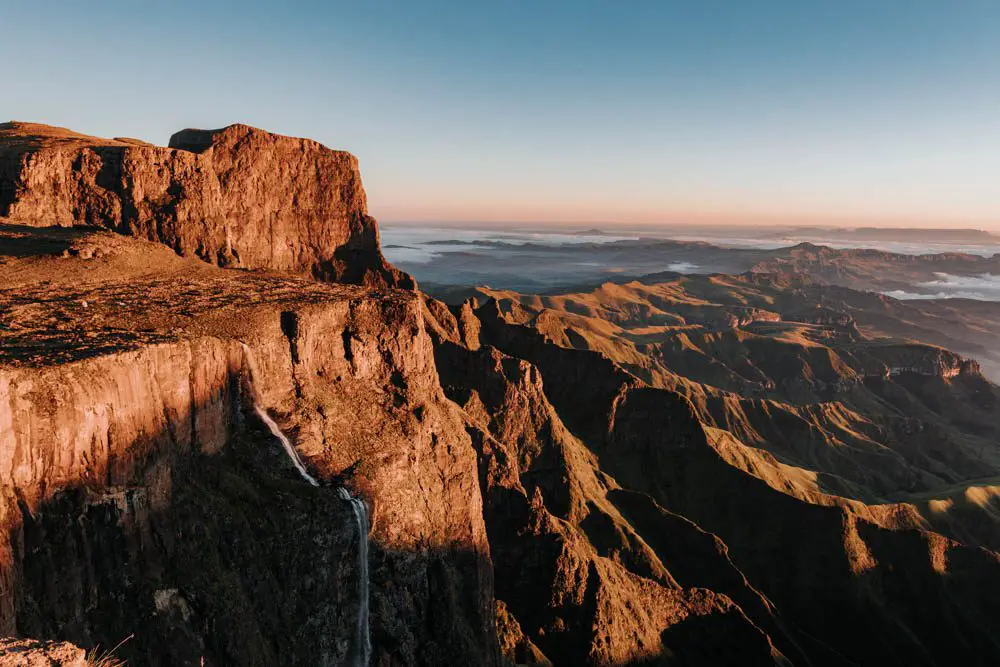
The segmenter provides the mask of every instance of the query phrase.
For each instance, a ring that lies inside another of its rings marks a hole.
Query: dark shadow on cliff
[[[331,486],[311,487],[298,476],[272,435],[244,409],[233,412],[238,434],[216,455],[158,452],[122,478],[100,485],[80,485],[60,490],[34,511],[21,501],[10,534],[12,561],[4,562],[0,580],[8,583],[5,609],[14,613],[5,625],[21,636],[70,641],[86,648],[115,646],[125,636],[134,635],[116,654],[131,664],[156,666],[291,665],[342,664],[352,651],[359,605],[357,582],[358,533],[352,511]],[[373,543],[370,551],[373,664],[490,664],[490,655],[481,655],[486,629],[464,623],[481,616],[468,593],[455,587],[463,572],[483,566],[479,554],[457,547],[414,552],[386,550]]]
[[[164,665],[227,665],[312,664],[317,658],[336,659],[350,640],[357,606],[356,587],[343,585],[356,573],[357,536],[351,511],[331,489],[309,487],[298,479],[262,427],[250,422],[242,435],[215,456],[163,457],[150,464],[163,469],[152,484],[122,484],[66,488],[32,513],[22,504],[23,524],[14,530],[16,630],[20,635],[68,640],[85,647],[115,645],[123,636],[136,635],[118,653],[132,664]]]
[[[71,251],[75,243],[96,231],[96,228],[78,227],[73,228],[53,227],[41,228],[9,223],[0,218],[0,258],[20,258],[44,255],[60,255]]]

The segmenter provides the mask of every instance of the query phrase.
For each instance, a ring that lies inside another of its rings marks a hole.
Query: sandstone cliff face
[[[53,256],[0,262],[0,276],[14,288],[0,299],[4,325],[0,337],[0,502],[4,529],[0,547],[2,633],[69,639],[85,646],[112,646],[128,634],[136,634],[119,652],[137,664],[289,665],[345,664],[358,616],[358,535],[353,514],[332,488],[312,488],[296,476],[274,439],[252,414],[246,344],[254,360],[256,391],[319,478],[350,486],[371,507],[371,630],[374,664],[493,664],[495,637],[491,570],[476,473],[476,456],[461,413],[440,391],[419,297],[411,291],[384,292],[259,273],[232,272],[178,257],[162,246],[106,234],[68,230],[67,245]]]
[[[304,273],[320,279],[385,286],[413,287],[412,279],[387,263],[380,253],[377,223],[369,214],[356,158],[347,152],[330,150],[315,141],[280,136],[240,124],[213,131],[185,130],[173,135],[168,149],[128,140],[104,140],[42,125],[10,122],[0,125],[0,215],[15,223],[34,226],[92,225],[163,243],[179,253],[225,267],[264,268]]]
[[[0,212],[12,221],[0,228],[0,433],[0,633],[108,647],[133,634],[118,654],[141,665],[341,665],[358,655],[358,623],[371,634],[372,665],[532,664],[566,665],[990,665],[1000,662],[1000,609],[990,595],[1000,582],[1000,528],[981,523],[997,506],[995,484],[947,485],[1000,467],[995,412],[1000,393],[964,358],[927,345],[871,341],[843,308],[826,308],[792,278],[716,276],[603,286],[593,293],[536,297],[506,293],[451,308],[404,287],[411,283],[382,261],[353,158],[310,143],[243,127],[177,133],[167,149],[14,124],[0,128]],[[73,646],[10,640],[0,648],[43,660],[78,660]],[[305,483],[256,410],[277,423],[320,486]],[[365,502],[372,520],[366,536],[340,493],[346,488]],[[943,487],[947,498],[887,499],[887,493]],[[360,545],[370,535],[370,590],[362,594]]]

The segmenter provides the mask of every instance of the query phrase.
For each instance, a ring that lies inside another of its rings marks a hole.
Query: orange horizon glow
[[[1000,231],[1000,220],[995,216],[952,217],[948,216],[920,217],[887,214],[839,213],[808,211],[773,212],[749,210],[736,211],[700,209],[670,209],[659,211],[625,211],[590,209],[586,212],[576,211],[563,207],[529,207],[507,206],[490,209],[479,207],[429,207],[394,205],[377,206],[370,202],[371,214],[381,222],[393,224],[421,224],[438,223],[446,225],[468,224],[501,226],[512,224],[531,226],[569,228],[592,227],[718,226],[819,227],[864,227],[946,229],[972,229],[995,232]]]

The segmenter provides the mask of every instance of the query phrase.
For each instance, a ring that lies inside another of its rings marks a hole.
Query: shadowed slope
[[[691,519],[719,536],[729,548],[729,555],[755,588],[763,592],[790,625],[795,642],[814,664],[989,664],[1000,657],[1000,648],[989,630],[1000,612],[989,592],[1000,576],[1000,559],[993,553],[967,547],[919,528],[920,517],[912,508],[872,507],[844,502],[820,505],[785,493],[731,465],[710,443],[691,403],[674,392],[645,386],[598,353],[557,346],[533,329],[508,322],[493,302],[477,311],[483,325],[479,338],[537,366],[544,380],[545,393],[567,426],[596,456],[601,469],[625,489],[645,493],[663,507]]]

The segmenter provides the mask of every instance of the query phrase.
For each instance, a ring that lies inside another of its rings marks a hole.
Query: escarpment
[[[281,274],[234,272],[180,257],[162,246],[101,231],[0,228],[10,250],[38,241],[48,254],[5,258],[0,275],[11,288],[0,299],[0,468],[4,529],[0,547],[0,575],[4,592],[0,618],[4,634],[68,640],[85,647],[109,647],[134,634],[117,652],[136,664],[287,665],[347,664],[360,610],[357,519],[334,487],[345,485],[371,509],[370,597],[373,664],[493,664],[495,637],[491,571],[472,444],[462,414],[440,391],[420,300],[414,292],[322,283]],[[254,414],[244,344],[254,355],[254,390],[263,406],[290,437],[312,474],[325,484],[316,489],[302,481],[269,431]]]
[[[413,287],[412,279],[386,262],[381,253],[376,222],[369,215],[356,157],[346,152],[331,150],[314,141],[281,136],[244,125],[232,125],[219,130],[184,130],[173,135],[167,148],[124,139],[99,139],[44,125],[13,122],[0,124],[0,215],[15,223],[33,226],[95,226],[165,244],[183,256],[194,256],[218,266],[293,271],[325,280],[387,286]]]

